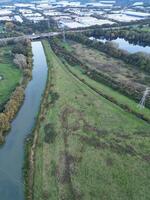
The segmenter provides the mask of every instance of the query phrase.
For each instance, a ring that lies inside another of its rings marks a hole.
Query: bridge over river
[[[61,31],[57,31],[59,32],[55,32],[41,33],[39,34],[25,35],[13,37],[5,38],[0,39],[0,43],[4,42],[8,42],[14,40],[18,40],[27,39],[34,40],[38,39],[47,38],[59,35],[61,35],[64,33]],[[88,29],[85,29],[81,30],[68,30],[64,32],[66,33],[71,33],[84,32],[90,30]]]

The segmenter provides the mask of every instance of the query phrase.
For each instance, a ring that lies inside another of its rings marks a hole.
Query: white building
[[[7,9],[0,9],[0,16],[8,16],[12,14],[12,11]]]
[[[138,12],[130,10],[127,10],[123,12],[125,14],[129,16],[131,16],[143,18],[150,17],[150,13]]]
[[[15,15],[14,18],[15,20],[21,23],[23,22],[23,20],[19,15]]]

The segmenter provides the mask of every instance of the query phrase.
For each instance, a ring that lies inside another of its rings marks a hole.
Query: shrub
[[[59,98],[59,94],[56,92],[51,91],[50,93],[51,97],[51,104],[54,104]]]
[[[49,123],[45,125],[44,130],[45,134],[45,138],[44,139],[46,143],[53,143],[55,139],[56,135],[55,128],[54,130],[54,125],[51,123]]]

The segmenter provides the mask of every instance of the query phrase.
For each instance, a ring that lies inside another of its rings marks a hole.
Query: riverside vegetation
[[[87,32],[87,36],[89,36],[91,35],[95,37],[104,37],[111,40],[112,39],[116,39],[117,37],[121,38],[125,38],[124,39],[135,44],[140,44],[146,46],[150,46],[150,36],[149,31],[150,33],[150,27],[146,27],[148,28],[130,28],[118,29],[106,30],[98,29],[92,30],[89,32]]]
[[[124,110],[101,94],[96,91],[99,90],[111,95],[117,94],[119,101],[127,101],[128,105],[136,105],[135,102],[92,79],[84,74],[79,61],[69,56],[60,55],[60,51],[57,47],[53,45],[55,41],[50,40],[50,42],[43,40],[43,44],[49,68],[49,72],[46,89],[38,118],[38,122],[31,137],[35,138],[30,140],[26,156],[28,160],[26,167],[27,199],[46,200],[53,200],[57,199],[74,200],[84,199],[88,200],[93,199],[113,199],[111,200],[128,199],[145,200],[149,198],[149,186],[150,182],[149,175],[150,157],[149,152],[150,142],[149,135],[150,125],[136,116]],[[66,50],[71,51],[72,47],[66,43],[57,40],[60,46]],[[150,110],[146,110],[147,114],[148,115]]]
[[[2,86],[0,99],[1,101],[0,126],[0,143],[3,143],[5,138],[6,132],[10,129],[11,123],[11,122],[15,116],[24,98],[24,90],[28,82],[31,78],[32,76],[31,72],[32,68],[32,56],[31,45],[29,40],[24,40],[22,41],[11,41],[7,44],[3,43],[1,46],[2,52],[3,52],[1,56],[2,58],[0,65],[0,76],[2,73],[2,80],[0,81],[0,85]]]

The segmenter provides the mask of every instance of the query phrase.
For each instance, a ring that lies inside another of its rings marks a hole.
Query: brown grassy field
[[[94,49],[87,48],[87,47],[81,44],[73,42],[71,46],[73,51],[78,59],[83,60],[81,61],[87,64],[90,68],[95,69],[98,71],[100,71],[108,75],[114,79],[118,80],[119,82],[128,83],[128,82],[134,86],[135,87],[139,87],[143,85],[145,85],[150,86],[150,75],[147,74],[136,69],[132,66],[130,66],[126,64],[122,61],[111,57],[101,52]]]

